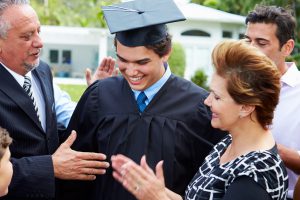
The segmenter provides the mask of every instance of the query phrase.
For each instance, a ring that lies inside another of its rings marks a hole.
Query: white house
[[[186,63],[185,78],[190,79],[194,74],[197,69],[202,69],[210,76],[212,72],[211,61],[211,57],[210,57],[212,50],[217,43],[225,38],[229,38],[238,39],[243,37],[245,29],[245,17],[228,13],[222,11],[192,3],[187,3],[178,1],[177,4],[187,19],[186,21],[169,24],[169,30],[173,35],[175,41],[179,41],[184,47],[186,55]]]
[[[243,36],[245,25],[244,26],[245,17],[228,13],[221,11],[196,4],[183,2],[176,2],[179,7],[187,19],[186,21],[179,22],[168,24],[169,31],[173,37],[173,41],[181,43],[185,49],[186,57],[186,65],[185,78],[190,79],[197,69],[203,69],[210,76],[212,72],[210,55],[215,44],[225,38],[230,38],[237,39]],[[56,76],[65,77],[65,76],[78,77],[83,77],[85,68],[95,69],[102,58],[108,55],[115,56],[113,44],[113,37],[107,29],[91,28],[65,27],[49,26],[43,26],[41,36],[44,42],[44,47],[42,53],[41,58],[50,64]]]
[[[56,76],[63,77],[83,77],[83,72],[87,67],[92,68],[98,67],[99,55],[103,56],[107,55],[106,48],[102,48],[106,46],[108,35],[107,29],[88,28],[72,27],[50,26],[42,26],[41,31],[41,36],[44,43],[44,46],[42,50],[41,59],[49,63],[53,70]],[[105,49],[105,52],[102,50]]]

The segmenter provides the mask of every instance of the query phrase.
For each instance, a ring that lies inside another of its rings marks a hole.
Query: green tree
[[[299,3],[296,3],[297,0],[254,0],[250,1],[234,0],[191,0],[191,2],[210,7],[221,10],[227,12],[242,15],[247,15],[249,11],[253,9],[254,8],[256,4],[275,5],[286,7],[287,6],[291,8],[296,11],[299,7]]]
[[[101,6],[119,2],[119,0],[105,0],[107,1],[99,0],[71,0],[73,1],[65,0],[31,0],[31,5],[37,12],[41,22],[41,24],[46,25],[76,26],[83,27],[106,27],[105,21],[103,18],[103,13],[101,9]]]
[[[184,75],[186,61],[185,57],[185,53],[184,49],[180,43],[173,43],[172,52],[171,54],[168,62],[170,66],[171,72],[181,77],[185,76]]]

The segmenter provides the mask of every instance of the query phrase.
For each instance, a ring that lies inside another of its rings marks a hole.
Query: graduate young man
[[[117,63],[122,76],[108,78],[94,83],[86,91],[79,102],[71,119],[68,130],[76,130],[79,135],[72,148],[83,151],[94,151],[106,154],[108,158],[116,154],[124,154],[139,163],[141,158],[145,154],[148,163],[153,169],[160,160],[164,161],[165,182],[167,187],[183,195],[186,187],[211,149],[224,135],[224,133],[212,128],[210,123],[211,115],[209,108],[204,105],[204,100],[208,94],[205,90],[188,81],[173,75],[167,62],[170,55],[172,46],[171,37],[167,31],[166,23],[186,20],[172,0],[137,0],[110,6],[102,7],[111,33],[115,33],[115,43],[117,58]],[[105,175],[98,176],[94,182],[73,182],[63,183],[63,192],[61,199],[73,199],[129,200],[135,198],[128,192],[112,177],[112,172],[110,168]]]

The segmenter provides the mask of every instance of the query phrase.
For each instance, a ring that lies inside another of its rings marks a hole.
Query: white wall
[[[84,77],[84,72],[86,68],[94,69],[98,66],[99,58],[107,55],[107,45],[106,41],[108,30],[104,29],[90,28],[70,27],[48,26],[42,26],[41,37],[43,41],[44,45],[42,50],[41,59],[45,61],[50,65],[53,71],[56,76],[58,71],[63,71],[69,73],[70,76],[75,77]],[[71,50],[71,59],[72,59],[70,64],[66,64],[62,62],[62,50]],[[59,53],[59,59],[57,63],[50,63],[50,50],[57,50]]]

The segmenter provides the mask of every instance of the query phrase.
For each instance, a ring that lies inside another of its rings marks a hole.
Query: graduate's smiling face
[[[212,127],[230,131],[231,130],[236,126],[239,120],[240,110],[241,112],[242,105],[237,104],[227,91],[227,80],[222,77],[214,73],[210,86],[211,91],[208,97],[204,100],[205,105],[209,106],[212,112],[212,116],[211,123]]]
[[[164,64],[168,59],[169,55],[170,54],[160,57],[152,50],[148,49],[144,46],[132,47],[128,47],[123,45],[117,41],[116,51],[118,59],[117,58],[117,63],[120,71],[129,84],[132,89],[140,91],[143,91],[151,86],[159,80],[163,75],[165,71]]]

